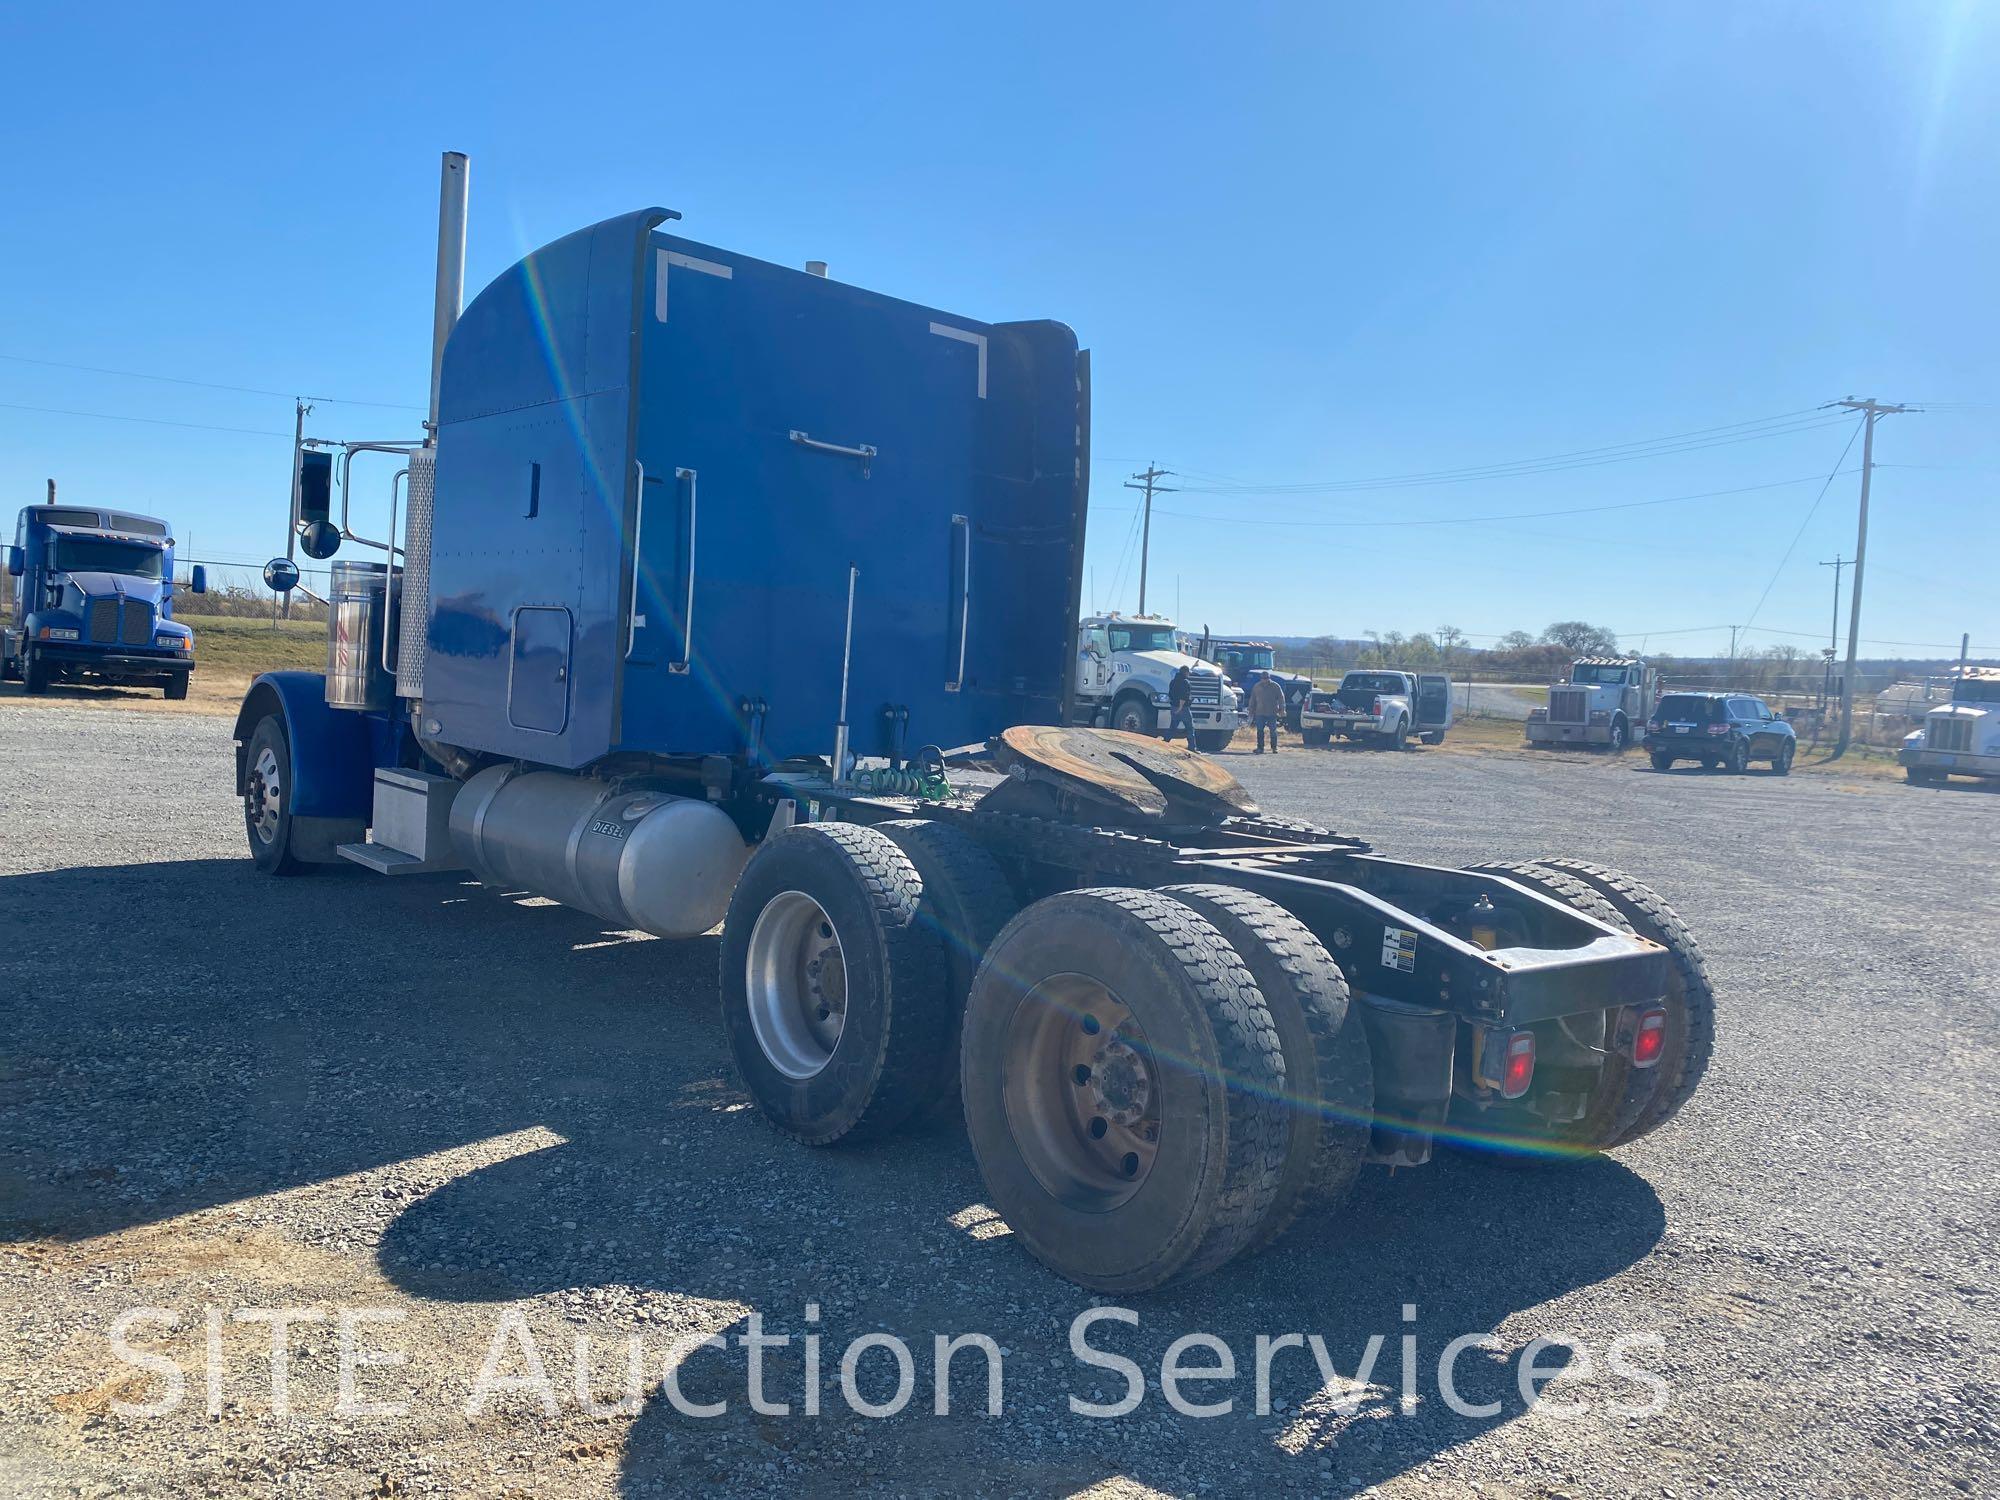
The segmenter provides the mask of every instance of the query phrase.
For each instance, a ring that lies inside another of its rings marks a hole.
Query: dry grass
[[[261,672],[285,669],[324,670],[326,659],[326,625],[322,623],[204,615],[189,621],[196,633],[195,667],[186,700],[168,703],[157,688],[68,685],[53,685],[45,697],[27,698],[17,682],[0,686],[0,705],[30,707],[43,703],[102,706],[217,715],[234,714],[251,680]]]

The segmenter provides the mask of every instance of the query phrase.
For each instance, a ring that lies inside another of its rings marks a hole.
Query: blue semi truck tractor
[[[444,160],[431,424],[408,442],[302,444],[295,456],[291,531],[268,576],[296,583],[295,553],[375,552],[334,564],[328,673],[262,676],[238,714],[236,779],[252,858],[276,877],[347,859],[390,878],[450,871],[555,899],[623,929],[683,939],[720,927],[720,1017],[744,1088],[778,1132],[811,1146],[882,1136],[943,1112],[962,1113],[993,1206],[1029,1253],[1081,1286],[1124,1293],[1203,1273],[1273,1240],[1302,1213],[1333,1211],[1364,1165],[1424,1163],[1439,1140],[1559,1162],[1620,1145],[1667,1122],[1696,1087],[1710,1054],[1714,1004],[1699,952],[1670,908],[1630,878],[1573,859],[1454,869],[1391,860],[1345,834],[1264,815],[1217,763],[1148,737],[1071,726],[1070,693],[1086,504],[1090,366],[1068,327],[1049,321],[993,322],[915,304],[681,237],[662,208],[611,218],[533,252],[460,309],[465,161]]]
[[[27,694],[43,694],[52,683],[87,682],[160,687],[168,699],[185,699],[195,660],[192,629],[173,619],[175,542],[168,522],[119,510],[56,504],[55,483],[49,481],[48,503],[21,509],[12,543],[5,550],[6,571],[11,582],[10,617],[0,629],[0,679],[20,679]],[[205,569],[196,564],[185,587],[195,593],[206,592]]]

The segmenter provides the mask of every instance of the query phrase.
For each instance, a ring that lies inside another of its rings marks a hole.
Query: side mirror
[[[330,519],[331,493],[334,463],[332,453],[320,450],[305,450],[299,454],[297,522],[307,524]]]
[[[196,564],[191,567],[189,588],[194,594],[205,594],[207,590],[207,579],[205,565]]]
[[[288,558],[275,558],[268,562],[263,569],[263,578],[269,588],[278,593],[288,593],[299,584],[301,576],[299,567]]]
[[[306,525],[301,535],[301,546],[308,556],[316,560],[325,560],[332,557],[338,550],[342,539],[339,529],[330,520],[320,519]]]
[[[9,545],[5,551],[5,564],[7,573],[11,576],[19,577],[24,575],[26,571],[24,550],[19,546]]]

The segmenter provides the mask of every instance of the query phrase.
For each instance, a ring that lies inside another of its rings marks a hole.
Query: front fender
[[[372,789],[375,760],[369,716],[326,705],[324,675],[301,671],[263,673],[252,683],[236,718],[236,792],[240,797],[245,791],[248,743],[261,719],[274,713],[284,721],[289,741],[293,815],[300,817],[368,820],[372,811]]]

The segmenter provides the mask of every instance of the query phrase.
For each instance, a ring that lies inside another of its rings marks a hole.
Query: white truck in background
[[[1171,720],[1169,685],[1178,667],[1187,666],[1190,676],[1190,707],[1196,749],[1209,754],[1223,749],[1244,720],[1241,691],[1228,683],[1219,668],[1179,649],[1174,621],[1157,615],[1127,616],[1114,612],[1084,617],[1079,626],[1073,713],[1074,722],[1142,734],[1166,734]]]
[[[1574,661],[1568,681],[1550,685],[1548,707],[1530,710],[1525,734],[1530,745],[1579,744],[1607,747],[1615,754],[1627,748],[1642,732],[1660,695],[1659,673],[1641,659],[1621,656],[1587,656]]]
[[[1347,671],[1336,690],[1311,692],[1301,716],[1301,733],[1305,745],[1324,746],[1335,736],[1370,742],[1382,748],[1403,749],[1412,735],[1431,745],[1441,743],[1452,721],[1451,682],[1445,674],[1369,669]]]
[[[1908,782],[1915,784],[1943,784],[1953,775],[2000,780],[2000,667],[1969,667],[1953,684],[1950,702],[1928,710],[1919,728],[1905,737],[1898,758],[1905,768]]]

